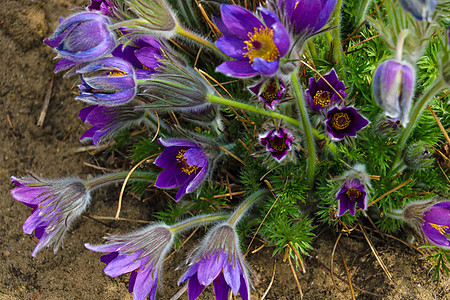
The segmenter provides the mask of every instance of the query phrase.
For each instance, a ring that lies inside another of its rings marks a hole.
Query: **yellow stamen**
[[[243,48],[248,51],[242,55],[249,59],[252,66],[254,58],[259,57],[269,62],[277,60],[280,56],[278,49],[273,40],[273,30],[269,28],[266,27],[262,28],[254,28],[254,33],[248,33],[249,40],[243,42],[247,45]]]
[[[188,164],[185,157],[184,156],[185,152],[189,149],[181,149],[178,153],[176,157],[176,159],[178,163],[181,170],[186,174],[191,175],[192,173],[196,173],[199,168],[200,167],[194,166],[192,166]]]
[[[281,138],[276,136],[272,139],[270,140],[269,138],[269,144],[271,148],[279,152],[280,152],[284,151],[287,147],[286,140],[287,140],[287,136],[285,135]]]
[[[348,197],[352,199],[356,199],[360,198],[362,194],[360,190],[356,188],[351,188],[347,189],[346,193]]]
[[[349,117],[348,113],[342,112],[337,112],[332,116],[331,123],[334,129],[338,130],[342,130],[346,128],[350,125],[351,121],[350,117]]]
[[[313,101],[314,105],[320,104],[322,107],[325,107],[331,104],[331,100],[330,93],[327,91],[326,91],[321,90],[317,91],[313,98]]]
[[[126,73],[122,71],[116,70],[114,71],[110,71],[108,75],[107,76],[109,77],[114,76],[112,77],[118,76],[122,76],[126,75]]]
[[[433,228],[437,230],[443,235],[447,237],[448,233],[447,234],[446,229],[449,229],[449,226],[435,224],[433,223],[429,223]]]

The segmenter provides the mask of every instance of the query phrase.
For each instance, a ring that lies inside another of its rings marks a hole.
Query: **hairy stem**
[[[227,213],[223,213],[221,214],[203,215],[194,217],[184,221],[182,221],[170,227],[170,230],[174,233],[191,228],[192,227],[199,225],[201,225],[212,222],[217,221],[228,219],[231,215]]]
[[[229,225],[231,226],[235,226],[243,215],[250,207],[250,206],[263,197],[269,191],[267,190],[263,189],[255,192],[248,197],[240,205],[234,212],[228,221]]]

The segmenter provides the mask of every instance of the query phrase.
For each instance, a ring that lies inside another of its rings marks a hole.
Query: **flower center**
[[[278,98],[278,94],[280,90],[277,86],[277,84],[275,80],[270,80],[266,82],[266,83],[262,93],[261,94],[262,98],[263,98],[270,101],[277,100]]]
[[[362,194],[360,190],[356,188],[350,188],[348,189],[347,189],[346,193],[349,198],[354,201],[360,198]]]
[[[331,124],[335,130],[341,130],[345,129],[350,125],[351,121],[349,114],[345,112],[338,112],[332,115]]]
[[[107,76],[109,77],[122,76],[126,75],[126,73],[122,71],[118,70],[114,70],[116,71],[110,71],[108,75]]]
[[[318,104],[322,106],[322,108],[327,106],[331,104],[331,96],[329,92],[327,91],[326,91],[321,90],[317,91],[313,99],[314,106],[315,105],[319,105]]]
[[[275,136],[273,139],[269,139],[269,146],[273,149],[279,152],[281,152],[287,149],[287,147],[288,147],[286,143],[287,137],[285,134],[283,137],[279,137]]]
[[[190,149],[180,149],[176,157],[177,163],[177,167],[181,169],[185,174],[191,175],[192,173],[196,173],[199,168],[200,167],[195,166],[192,166],[188,164],[186,159],[184,156],[185,152]]]
[[[450,240],[450,233],[448,232],[449,226],[435,224],[433,223],[429,223],[433,228],[437,230],[448,239]]]
[[[247,45],[243,48],[248,51],[242,55],[249,59],[252,66],[254,58],[259,57],[269,62],[274,61],[280,57],[279,52],[273,40],[273,30],[269,28],[265,27],[263,28],[254,28],[254,33],[248,33],[249,40],[243,42]]]

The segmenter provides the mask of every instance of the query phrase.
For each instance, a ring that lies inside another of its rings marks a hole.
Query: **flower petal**
[[[205,257],[198,263],[199,265],[197,274],[199,282],[203,285],[206,286],[210,285],[213,281],[221,272],[225,264],[228,257],[224,252],[220,251],[219,253],[216,252],[212,255],[206,258]]]
[[[169,167],[165,169],[159,174],[155,184],[156,187],[165,188],[172,188],[177,187],[184,184],[188,181],[191,176],[183,172],[174,165]]]
[[[243,54],[247,52],[246,48],[247,46],[242,39],[237,37],[231,36],[223,36],[225,37],[220,37],[218,41],[216,43],[217,47],[225,54],[233,58],[240,59],[244,59],[244,55]]]
[[[290,48],[290,39],[289,34],[286,29],[281,23],[277,22],[278,23],[274,23],[271,27],[273,30],[273,40],[275,44],[276,45],[280,55],[280,57],[282,57],[287,53]]]
[[[158,282],[157,278],[158,274],[158,270],[156,270],[150,265],[140,268],[137,275],[133,292],[133,300],[143,300],[154,290],[156,291],[157,284]]]
[[[217,300],[227,300],[228,298],[229,289],[230,289],[225,280],[224,277],[223,273],[220,273],[218,277],[213,281],[214,290],[215,298]]]
[[[225,5],[225,4],[220,7],[222,19],[225,26],[235,34],[246,41],[249,32],[254,32],[255,28],[260,28],[264,26],[259,19],[254,16],[251,12],[242,7],[235,5]]]
[[[197,278],[196,274],[195,274],[191,277],[190,277],[188,285],[188,290],[189,300],[193,300],[197,298],[201,293],[205,287],[205,286],[200,283]]]
[[[230,76],[239,78],[252,77],[259,74],[258,73],[257,71],[253,69],[249,61],[247,60],[239,60],[237,61],[227,61],[218,66],[216,69],[217,72],[220,72]]]
[[[278,70],[279,64],[279,60],[271,61],[267,61],[260,57],[255,57],[253,61],[253,70],[257,71],[259,73],[264,76],[266,76],[274,74]]]

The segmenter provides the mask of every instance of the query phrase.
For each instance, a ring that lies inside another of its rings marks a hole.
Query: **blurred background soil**
[[[13,186],[10,182],[10,176],[24,176],[28,170],[41,177],[52,178],[78,176],[85,178],[127,166],[129,162],[120,150],[102,154],[94,154],[86,151],[76,152],[82,145],[78,139],[88,127],[76,117],[84,104],[73,100],[76,93],[75,78],[64,79],[60,73],[53,78],[54,52],[41,42],[51,34],[58,23],[59,17],[71,14],[73,8],[89,5],[88,0],[0,0],[0,115],[0,282],[0,299],[133,299],[127,291],[129,276],[110,278],[103,273],[104,264],[99,261],[100,254],[87,251],[83,243],[101,243],[106,233],[125,233],[145,225],[134,222],[95,221],[92,216],[115,216],[120,186],[95,193],[90,207],[75,225],[65,239],[64,248],[55,254],[50,250],[43,250],[35,259],[30,254],[36,243],[32,236],[23,233],[22,225],[31,212],[29,208],[11,198],[9,191]],[[303,275],[300,268],[295,270],[305,299],[352,299],[342,256],[346,263],[356,299],[450,299],[450,281],[445,278],[438,283],[430,281],[429,270],[430,266],[417,251],[395,240],[366,229],[369,237],[391,276],[391,281],[381,267],[363,235],[355,229],[350,236],[342,236],[334,254],[333,277],[330,271],[331,258],[337,235],[327,227],[317,229],[318,236],[313,245],[315,249],[304,262],[306,271]],[[298,288],[290,267],[281,256],[272,257],[272,249],[265,248],[247,256],[255,275],[252,299],[261,299],[270,285],[266,299],[301,299]],[[181,288],[176,284],[184,269],[174,270],[183,263],[186,253],[205,232],[200,228],[181,250],[166,261],[162,287],[158,299],[171,299]],[[128,194],[124,198],[121,217],[152,221],[157,207],[161,207],[167,199],[156,197],[141,199]],[[51,98],[42,127],[36,125],[44,105],[44,100],[50,88]],[[201,295],[200,299],[213,299],[212,287],[208,287]],[[252,246],[252,251],[262,245],[257,241]],[[179,299],[187,299],[186,292]]]

